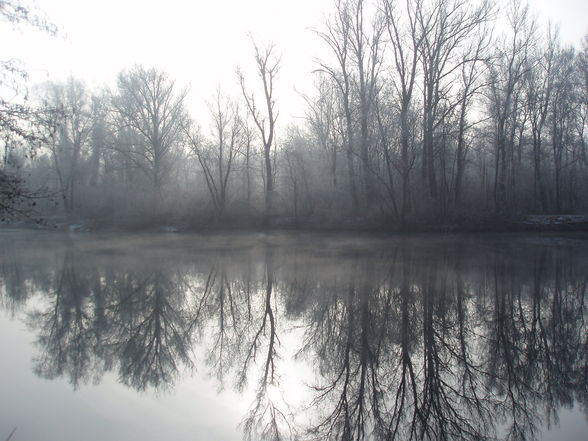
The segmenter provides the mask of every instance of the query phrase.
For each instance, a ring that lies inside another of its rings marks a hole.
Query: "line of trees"
[[[275,45],[254,45],[256,79],[237,72],[242,96],[225,96],[219,89],[209,104],[211,123],[209,129],[193,121],[187,110],[188,89],[179,87],[165,71],[136,66],[120,73],[114,90],[91,90],[79,79],[44,84],[36,88],[38,108],[17,124],[30,145],[35,140],[36,159],[24,158],[30,146],[5,136],[1,176],[14,178],[16,187],[26,175],[29,188],[43,188],[54,197],[37,207],[43,215],[66,214],[69,219],[103,217],[147,221],[170,219],[197,222],[257,222],[271,224],[346,220],[367,225],[446,221],[535,213],[576,213],[588,210],[588,36],[580,49],[561,45],[556,27],[540,28],[526,4],[513,0],[502,10],[489,1],[443,0],[336,0],[333,11],[315,31],[328,54],[316,63],[314,92],[307,96],[304,123],[286,125],[279,118],[280,102],[276,90],[281,64]],[[3,212],[15,201],[0,201]]]
[[[318,32],[331,50],[335,62],[322,61],[318,73],[317,96],[310,105],[308,134],[324,152],[334,191],[340,184],[350,197],[339,200],[339,207],[351,206],[356,213],[384,212],[401,224],[416,218],[462,215],[473,212],[504,215],[523,213],[577,212],[586,209],[586,124],[588,39],[584,40],[582,52],[560,44],[556,28],[539,29],[528,6],[514,0],[502,11],[486,1],[440,0],[381,1],[374,4],[361,0],[336,2],[336,11]],[[337,154],[346,160],[339,180]],[[507,28],[499,34],[497,25],[501,17]]]

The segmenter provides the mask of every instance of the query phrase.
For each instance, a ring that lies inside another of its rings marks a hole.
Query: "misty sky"
[[[241,65],[252,86],[255,82],[249,33],[258,41],[274,40],[282,54],[282,68],[278,79],[277,92],[282,118],[288,120],[302,115],[304,103],[298,92],[310,92],[312,80],[311,72],[317,65],[312,61],[326,49],[311,28],[319,26],[325,11],[332,10],[333,0],[239,0],[197,1],[169,0],[163,2],[132,0],[75,1],[71,0],[37,0],[37,4],[62,30],[62,36],[51,38],[39,32],[24,28],[15,34],[8,26],[1,26],[0,39],[14,43],[3,47],[3,58],[18,58],[23,60],[30,71],[32,82],[64,78],[71,74],[95,85],[113,85],[118,71],[135,63],[158,67],[166,71],[182,85],[191,85],[190,109],[196,117],[206,111],[205,100],[210,99],[218,85],[227,93],[238,93],[235,70]],[[529,0],[542,25],[549,20],[560,24],[562,43],[578,45],[587,30],[588,2],[584,0]]]

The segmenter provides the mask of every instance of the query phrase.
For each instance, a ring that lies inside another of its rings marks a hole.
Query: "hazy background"
[[[165,70],[181,84],[190,85],[189,105],[197,120],[208,117],[205,103],[219,84],[225,92],[239,92],[235,71],[238,65],[248,74],[254,69],[249,34],[258,41],[274,41],[283,59],[277,89],[283,122],[304,116],[305,103],[299,94],[312,92],[312,71],[317,68],[315,58],[326,56],[328,50],[317,38],[312,29],[320,28],[325,15],[332,12],[333,0],[241,0],[197,1],[170,0],[165,2],[133,0],[74,1],[70,0],[38,0],[34,3],[62,30],[62,37],[49,38],[44,33],[28,29],[20,35],[0,27],[0,39],[12,43],[3,47],[3,53],[24,61],[30,73],[31,82],[40,82],[49,79],[63,80],[70,76],[79,77],[94,85],[113,85],[119,71],[136,63]],[[559,25],[562,43],[577,46],[587,31],[588,3],[582,0],[528,0],[529,4],[543,26],[550,21]]]

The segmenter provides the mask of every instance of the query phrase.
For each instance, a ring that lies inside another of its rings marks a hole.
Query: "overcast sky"
[[[62,79],[72,74],[96,85],[104,84],[113,85],[117,72],[136,63],[165,69],[179,84],[190,85],[190,99],[193,112],[200,113],[218,85],[224,90],[236,93],[236,66],[242,66],[252,84],[256,79],[252,71],[252,50],[249,33],[258,41],[274,40],[282,56],[282,67],[278,81],[277,96],[282,118],[289,119],[302,114],[303,102],[298,93],[309,91],[312,79],[311,72],[316,66],[312,60],[321,53],[321,41],[312,33],[312,28],[319,26],[326,11],[332,10],[333,0],[216,0],[202,1],[168,0],[164,1],[136,0],[37,0],[37,4],[64,32],[56,39],[26,28],[15,34],[8,25],[0,28],[0,40],[13,42],[2,46],[2,58],[22,58],[31,72],[31,80]],[[560,24],[562,42],[577,45],[588,31],[588,0],[529,0],[542,23],[550,20]]]

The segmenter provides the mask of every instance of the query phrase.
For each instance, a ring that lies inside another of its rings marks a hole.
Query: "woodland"
[[[114,88],[92,88],[80,77],[29,85],[26,70],[10,59],[0,63],[0,212],[3,224],[38,224],[55,227],[77,225],[88,229],[117,226],[126,228],[277,227],[379,229],[489,228],[514,224],[527,216],[582,215],[588,210],[588,35],[576,47],[561,44],[557,25],[540,26],[528,4],[515,0],[500,8],[491,1],[443,0],[336,0],[324,20],[313,28],[317,45],[323,45],[329,55],[315,62],[313,93],[306,95],[304,116],[294,122],[280,119],[281,99],[276,90],[282,68],[280,48],[271,42],[251,41],[251,56],[257,69],[254,76],[238,70],[234,78],[240,93],[231,95],[219,89],[210,93],[208,121],[197,121],[188,110],[188,89],[159,67],[133,65],[120,70]],[[56,26],[18,0],[1,0],[1,19],[14,27],[43,29],[51,39],[59,32]]]

